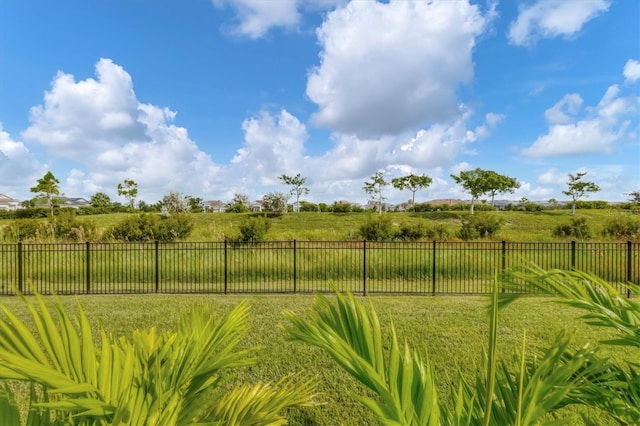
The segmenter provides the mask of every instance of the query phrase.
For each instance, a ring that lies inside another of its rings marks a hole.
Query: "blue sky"
[[[378,170],[389,179],[410,173],[431,175],[433,186],[417,194],[416,201],[440,198],[468,198],[449,176],[477,166],[517,178],[522,187],[508,199],[562,200],[568,173],[583,172],[603,190],[589,198],[624,201],[627,192],[640,190],[640,2],[629,0],[418,1],[264,0],[63,1],[3,0],[0,4],[0,192],[21,199],[32,198],[29,188],[49,169],[61,182],[62,192],[69,196],[88,197],[101,190],[117,201],[116,185],[128,177],[138,182],[140,198],[153,203],[169,191],[228,202],[236,191],[257,199],[266,192],[288,190],[276,178],[282,174],[306,176],[310,191],[308,201],[368,200],[361,186]],[[391,202],[407,201],[411,194],[387,188],[385,194]]]

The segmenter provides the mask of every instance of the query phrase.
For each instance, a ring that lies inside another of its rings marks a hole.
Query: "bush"
[[[120,241],[137,242],[153,241],[168,242],[186,238],[191,232],[193,228],[193,224],[191,220],[187,215],[181,214],[175,214],[163,219],[159,215],[150,213],[142,213],[138,215],[128,217],[113,227],[107,235],[109,238]]]
[[[459,237],[464,240],[471,240],[479,238],[493,238],[502,225],[502,221],[499,217],[492,215],[487,215],[477,214],[475,215],[470,215],[463,219],[461,228],[459,232]]]
[[[434,240],[443,241],[451,238],[452,234],[447,226],[440,223],[434,225],[426,228],[424,237],[430,240]]]
[[[30,218],[34,219],[39,218],[44,218],[48,217],[49,210],[44,208],[39,208],[33,207],[35,208],[29,208],[19,209],[14,212],[15,218],[17,219]]]
[[[421,223],[414,224],[402,224],[398,230],[395,234],[395,238],[402,241],[417,241],[423,238],[427,235],[427,230],[425,226]]]
[[[352,208],[351,204],[347,203],[339,202],[334,202],[332,206],[330,208],[333,213],[348,213],[352,211]]]
[[[257,217],[249,217],[243,220],[239,226],[240,235],[232,241],[247,243],[245,242],[257,242],[264,241],[267,233],[270,228],[271,224],[267,218],[263,217]]]
[[[562,224],[555,227],[553,231],[553,236],[564,238],[569,237],[573,237],[581,239],[585,239],[590,238],[591,234],[587,221],[586,217],[581,217],[577,218],[573,218],[570,224]]]
[[[359,229],[359,234],[363,239],[373,241],[385,241],[392,240],[394,236],[393,227],[390,217],[386,215],[369,215],[367,220]]]
[[[640,237],[640,219],[632,217],[616,217],[607,224],[602,232],[602,235],[618,238],[636,239]]]
[[[2,229],[3,240],[8,241],[16,241],[39,240],[43,233],[42,222],[32,219],[16,219]]]
[[[68,241],[84,241],[96,239],[97,235],[96,226],[94,222],[86,220],[84,221],[80,221],[76,219],[76,209],[60,209],[57,213],[57,215],[50,219],[48,230],[51,237],[61,240]]]

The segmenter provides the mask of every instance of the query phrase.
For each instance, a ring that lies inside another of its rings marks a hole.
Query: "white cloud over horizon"
[[[632,123],[631,119],[638,110],[638,97],[634,95],[622,96],[618,85],[613,85],[608,87],[598,104],[593,107],[582,108],[583,99],[577,94],[567,94],[557,103],[545,111],[545,117],[549,126],[547,133],[539,137],[528,147],[521,150],[521,154],[527,157],[540,158],[562,156],[590,154],[608,154],[612,153],[617,142],[631,137],[629,131]]]
[[[22,189],[26,185],[35,185],[36,179],[40,178],[47,168],[47,165],[38,161],[33,154],[24,143],[13,139],[9,133],[5,131],[0,121],[0,186],[0,193],[6,193],[6,195],[14,195],[20,193]]]
[[[541,38],[552,38],[560,36],[570,37],[578,33],[587,22],[608,10],[612,0],[539,0],[532,4],[520,7],[517,19],[511,23],[507,36],[511,44],[519,46],[530,46],[536,43]]]
[[[138,102],[130,76],[122,67],[103,57],[96,65],[96,79],[90,78],[76,82],[72,75],[58,72],[44,98],[44,104],[33,107],[30,112],[30,126],[21,134],[25,141],[43,146],[51,157],[72,161],[76,165],[65,180],[69,192],[79,192],[83,194],[98,191],[113,193],[115,187],[126,178],[131,178],[150,191],[148,196],[160,198],[165,191],[187,187],[195,192],[210,193],[216,184],[219,168],[208,155],[199,149],[189,137],[186,129],[173,124],[176,113],[168,109]]]
[[[319,108],[310,120],[315,124],[343,134],[354,134],[361,138],[377,138],[388,135],[397,135],[430,123],[444,122],[455,118],[458,113],[457,89],[459,85],[469,83],[474,75],[472,53],[478,36],[486,30],[492,15],[491,9],[485,16],[476,5],[470,5],[467,1],[445,2],[421,2],[410,0],[385,3],[356,1],[330,12],[317,32],[321,49],[319,65],[311,69],[307,84],[306,94]]]

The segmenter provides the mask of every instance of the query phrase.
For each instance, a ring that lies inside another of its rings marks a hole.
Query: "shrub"
[[[245,213],[250,211],[249,206],[248,208],[245,204],[239,203],[233,203],[235,204],[230,204],[226,206],[225,212],[232,213]]]
[[[4,241],[15,241],[38,240],[43,234],[44,230],[41,222],[35,219],[16,219],[2,229],[2,233]]]
[[[492,215],[487,215],[477,214],[475,215],[470,215],[463,219],[461,228],[459,232],[459,237],[464,240],[470,240],[480,238],[493,238],[502,225],[502,221],[499,217]]]
[[[39,208],[36,207],[32,208],[27,208],[19,209],[14,212],[16,219],[29,218],[34,218],[32,219],[40,218],[44,218],[48,217],[49,211],[45,208]]]
[[[348,213],[352,211],[352,207],[351,204],[342,202],[334,202],[332,206],[330,208],[333,213]]]
[[[438,223],[426,228],[424,237],[430,240],[434,240],[443,241],[451,238],[452,234],[449,228],[445,224]]]
[[[359,229],[360,236],[366,240],[375,241],[385,241],[392,240],[394,236],[393,227],[390,217],[386,215],[369,215],[367,220]]]
[[[299,211],[302,212],[316,212],[320,211],[320,209],[318,205],[310,202],[304,201],[300,201],[300,206]]]
[[[193,222],[189,216],[185,214],[172,214],[171,216],[161,219],[159,229],[158,241],[165,242],[179,240],[187,238],[193,230]]]
[[[417,223],[415,224],[402,224],[395,234],[395,238],[402,241],[416,241],[421,239],[425,237],[427,233],[427,228],[421,223]]]
[[[264,241],[266,235],[271,225],[268,219],[264,217],[256,217],[254,216],[246,218],[240,223],[239,227],[240,235],[233,241],[242,242],[257,242]]]
[[[48,228],[50,236],[57,239],[67,241],[83,241],[96,239],[97,235],[96,226],[94,222],[86,220],[80,221],[76,219],[76,213],[75,209],[60,209],[57,213],[57,215],[50,219]]]
[[[623,238],[636,239],[640,237],[640,219],[632,217],[616,217],[606,224],[606,225],[602,232],[603,236],[609,236],[617,238]]]
[[[573,237],[581,239],[585,239],[590,238],[591,234],[589,226],[585,217],[580,217],[571,219],[571,224],[562,224],[555,227],[553,231],[554,236],[563,238],[569,237]]]
[[[142,213],[138,215],[128,217],[113,227],[107,235],[109,238],[120,241],[137,242],[153,241],[168,242],[186,238],[191,232],[193,228],[193,224],[191,220],[187,215],[179,214],[172,215],[166,218],[161,218],[159,215],[150,213]]]

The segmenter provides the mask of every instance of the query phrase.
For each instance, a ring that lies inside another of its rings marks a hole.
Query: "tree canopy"
[[[61,195],[60,192],[59,185],[60,181],[55,177],[51,171],[48,171],[42,178],[37,180],[37,185],[30,188],[31,192],[38,194],[44,198],[50,210],[53,216],[53,209],[55,202],[55,195]]]
[[[283,174],[278,178],[285,184],[291,186],[290,194],[296,198],[294,209],[297,213],[299,210],[300,197],[309,193],[309,188],[303,186],[306,181],[306,177],[302,177],[300,173],[299,173],[294,176],[290,176]]]
[[[489,171],[484,171],[484,177],[486,180],[487,192],[491,197],[491,205],[494,206],[495,196],[496,194],[512,193],[521,186],[517,179],[488,170]]]
[[[382,202],[386,199],[383,195],[383,187],[390,184],[385,180],[382,172],[378,171],[372,176],[370,181],[366,181],[363,187],[364,191],[371,196],[372,201],[376,202],[378,214],[382,214]]]
[[[409,175],[391,179],[392,186],[400,190],[409,189],[412,193],[412,197],[411,204],[415,211],[415,194],[418,190],[426,188],[430,186],[432,182],[432,178],[428,176],[423,174],[418,176],[413,174],[409,174]]]
[[[585,172],[579,172],[575,174],[568,173],[567,190],[562,193],[572,198],[571,215],[575,215],[576,201],[585,196],[591,192],[596,192],[600,191],[600,187],[592,182],[582,180],[587,173]]]
[[[129,208],[133,209],[135,205],[135,200],[138,194],[138,185],[134,180],[130,179],[125,179],[123,183],[118,184],[117,190],[119,195],[125,197],[128,201]]]
[[[485,176],[485,171],[479,168],[473,169],[475,170],[462,171],[457,175],[450,174],[451,177],[456,183],[461,185],[465,192],[469,193],[472,197],[471,200],[470,213],[474,214],[474,204],[477,199],[489,190],[487,180]]]

